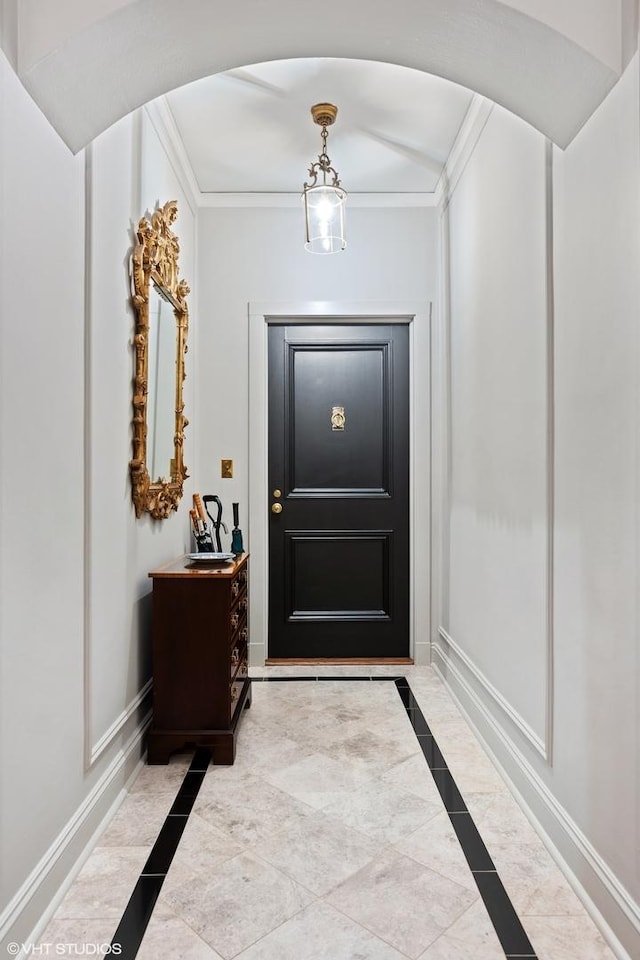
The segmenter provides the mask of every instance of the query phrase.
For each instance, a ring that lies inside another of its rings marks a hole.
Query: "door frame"
[[[249,511],[248,548],[251,554],[250,599],[251,614],[249,660],[251,666],[263,666],[268,655],[268,603],[269,569],[268,565],[269,509],[268,468],[268,328],[270,324],[302,323],[387,325],[401,322],[409,325],[409,431],[410,453],[409,461],[410,599],[410,653],[416,664],[430,664],[431,584],[431,324],[432,306],[431,302],[401,301],[289,301],[283,302],[252,302],[248,303],[249,375]],[[426,531],[426,536],[417,535],[417,531]]]

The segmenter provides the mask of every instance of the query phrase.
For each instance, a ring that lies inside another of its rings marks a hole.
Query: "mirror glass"
[[[148,347],[148,363],[147,454],[149,474],[152,481],[165,482],[172,476],[171,462],[174,456],[175,410],[176,323],[173,307],[154,284],[150,292]]]

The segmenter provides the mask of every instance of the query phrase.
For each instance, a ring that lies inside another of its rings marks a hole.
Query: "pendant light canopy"
[[[319,103],[310,108],[313,121],[322,127],[322,150],[317,161],[310,165],[309,170],[311,181],[303,186],[303,195],[306,236],[305,249],[313,253],[327,254],[344,250],[346,246],[345,231],[345,204],[347,195],[340,185],[338,174],[332,166],[326,148],[328,132],[326,128],[335,122],[338,110],[333,104]]]

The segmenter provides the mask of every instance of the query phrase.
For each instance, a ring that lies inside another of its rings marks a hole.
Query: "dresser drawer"
[[[244,679],[237,679],[232,682],[230,688],[231,719],[232,718],[238,706],[239,702],[246,680]]]
[[[245,664],[245,671],[244,676],[247,675],[246,667],[247,659],[247,643],[239,638],[231,651],[230,664],[230,679],[233,679],[241,665]]]
[[[231,593],[232,603],[239,598],[242,593],[246,591],[248,580],[248,572],[245,566],[231,581]]]

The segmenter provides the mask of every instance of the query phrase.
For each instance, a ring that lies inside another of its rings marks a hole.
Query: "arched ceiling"
[[[44,28],[40,17],[50,5],[38,0],[27,0],[19,27],[22,36],[18,64],[19,77],[70,148],[76,152],[123,115],[159,95],[198,78],[254,63],[293,58],[338,58],[370,60],[407,66],[455,81],[512,110],[560,145],[567,145],[616,81],[618,71],[551,25],[554,15],[546,15],[545,23],[516,9],[506,0],[372,0],[367,4],[338,0],[325,0],[321,9],[309,0],[228,0],[214,4],[207,0],[104,0],[98,7],[73,0],[58,4],[50,32],[29,46],[27,29]],[[534,9],[553,10],[547,0],[529,0]],[[590,10],[602,5],[602,0],[582,0]],[[104,13],[99,19],[86,13],[87,5]],[[607,0],[619,15],[621,0]]]
[[[321,148],[320,128],[312,122],[310,105],[327,100],[339,106],[337,122],[329,129],[328,153],[348,193],[433,193],[474,95],[467,89],[419,70],[371,61],[323,59],[295,59],[248,66],[193,82],[166,95],[167,103],[201,193],[300,193],[310,163],[316,160]]]

